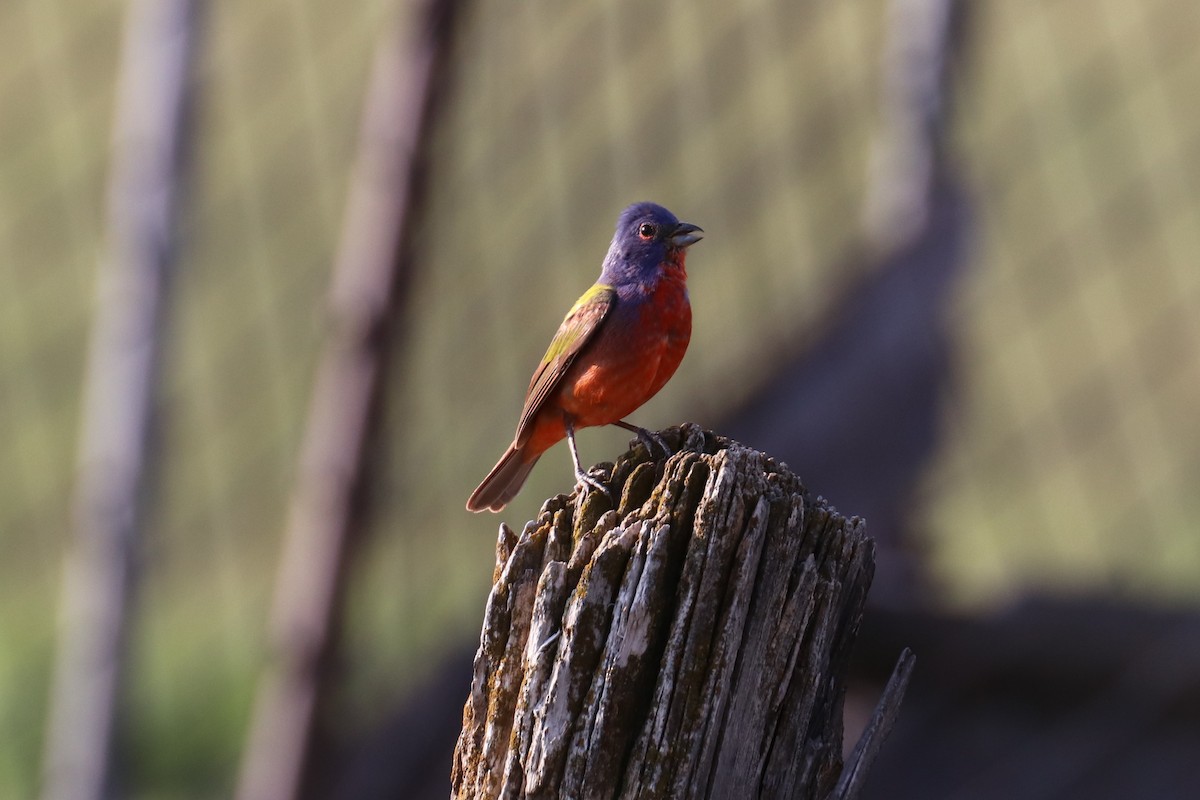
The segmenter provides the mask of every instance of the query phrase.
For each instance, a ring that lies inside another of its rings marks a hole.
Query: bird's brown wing
[[[616,301],[616,291],[610,286],[597,283],[581,296],[565,317],[532,378],[518,425],[514,443],[519,445],[524,443],[531,431],[534,418],[544,405],[547,399],[560,385],[563,377],[581,351],[600,328]]]

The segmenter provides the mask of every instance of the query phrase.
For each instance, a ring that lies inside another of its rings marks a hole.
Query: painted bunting
[[[620,215],[598,282],[583,294],[567,314],[532,377],[512,444],[470,497],[466,507],[470,511],[501,510],[517,494],[539,457],[557,442],[567,437],[578,484],[605,492],[604,486],[586,473],[580,463],[574,433],[584,427],[614,424],[634,432],[648,444],[656,440],[653,434],[623,420],[665,386],[683,358],[691,335],[691,312],[686,284],[685,256],[688,247],[700,239],[702,230],[694,224],[679,221],[669,210],[650,202],[630,204]]]

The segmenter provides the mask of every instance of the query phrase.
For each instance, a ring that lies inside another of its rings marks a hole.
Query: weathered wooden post
[[[898,706],[913,660],[906,651],[878,709],[847,765],[842,760],[842,706],[847,656],[857,631],[874,568],[872,544],[858,519],[846,519],[810,494],[786,468],[765,455],[687,424],[661,433],[674,454],[657,460],[640,444],[604,471],[615,502],[594,491],[578,507],[574,496],[552,498],[519,535],[501,524],[496,568],[453,769],[454,798],[853,798]]]

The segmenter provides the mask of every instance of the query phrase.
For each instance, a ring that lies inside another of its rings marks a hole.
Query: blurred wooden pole
[[[961,0],[889,0],[884,52],[882,56],[881,123],[872,147],[862,226],[868,243],[877,253],[888,254],[911,243],[924,231],[929,221],[932,194],[951,166],[948,156],[954,69],[960,61],[968,4]]]
[[[871,148],[870,168],[863,207],[863,229],[866,242],[876,253],[889,254],[910,244],[928,228],[934,196],[946,179],[955,177],[949,153],[955,71],[960,65],[970,4],[962,0],[888,0],[887,41],[882,56],[881,124]]]
[[[389,338],[385,332],[403,306],[403,295],[412,268],[411,235],[422,195],[427,144],[441,91],[447,83],[453,26],[459,4],[453,0],[428,0],[418,13],[415,33],[403,42],[398,29],[385,35],[377,52],[366,97],[358,152],[330,293],[330,328],[317,372],[284,541],[270,625],[271,657],[259,687],[237,790],[243,800],[295,800],[311,792],[312,748],[328,683],[328,665],[334,647],[351,540],[358,527],[369,444],[376,426]]]
[[[198,35],[198,3],[188,0],[134,0],[128,11],[119,72],[107,201],[106,250],[97,271],[96,305],[86,376],[77,485],[74,500],[74,531],[64,569],[60,642],[52,684],[43,767],[42,797],[55,800],[95,800],[112,794],[112,751],[127,632],[127,611],[133,591],[138,541],[149,480],[153,427],[170,273],[176,258],[176,227],[181,199],[191,101],[191,65]]]
[[[619,505],[594,492],[578,508],[573,498],[554,497],[520,536],[501,525],[497,563],[453,767],[452,796],[461,800],[492,798],[820,798],[852,800],[897,710],[913,660],[907,651],[850,764],[842,762],[842,708],[847,659],[859,626],[874,566],[872,544],[859,520],[845,518],[808,493],[792,473],[763,454],[688,425],[662,432],[676,455],[655,461],[640,444],[603,476]]]

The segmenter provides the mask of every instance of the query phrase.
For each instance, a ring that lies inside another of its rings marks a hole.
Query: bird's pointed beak
[[[680,248],[685,248],[693,244],[701,239],[703,231],[700,227],[690,223],[684,222],[680,222],[673,231],[670,237],[670,241],[673,247]]]

